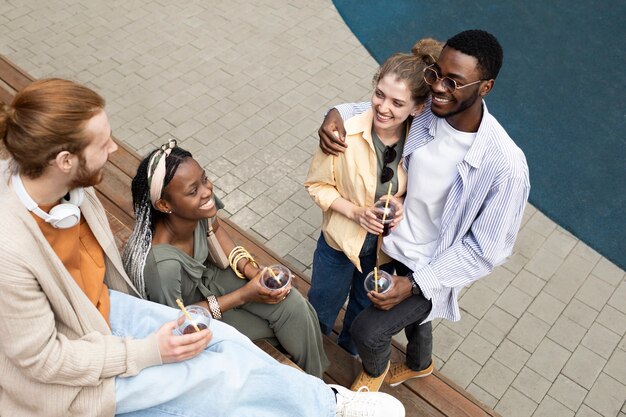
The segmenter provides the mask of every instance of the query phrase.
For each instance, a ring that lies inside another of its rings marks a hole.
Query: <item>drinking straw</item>
[[[388,191],[385,203],[385,205],[383,213],[382,223],[384,224],[384,223],[386,219],[387,211],[390,199],[391,189],[392,191],[392,184],[390,180],[389,184]]]
[[[196,332],[199,332],[200,331],[199,327],[195,324],[195,322],[191,316],[186,309],[184,305],[180,299],[176,299],[176,302],[189,321],[190,321]]]
[[[378,269],[376,266],[374,269],[375,291],[377,294],[378,292]]]

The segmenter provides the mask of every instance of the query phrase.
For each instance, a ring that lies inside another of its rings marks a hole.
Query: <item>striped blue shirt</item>
[[[473,143],[461,163],[457,164],[458,172],[444,206],[440,232],[435,251],[427,264],[414,271],[413,277],[427,299],[432,301],[432,309],[425,322],[439,317],[454,321],[460,320],[458,296],[462,288],[491,272],[495,266],[502,264],[511,253],[520,226],[530,189],[528,170],[525,156],[494,117],[490,115],[483,101],[483,117]],[[430,112],[430,102],[427,102],[425,111],[414,119],[405,143],[403,155],[405,166],[409,172],[408,187],[405,206],[419,200],[419,195],[411,194],[411,172],[417,172],[409,167],[411,155],[434,138],[437,118]],[[370,108],[370,102],[354,104],[344,104],[336,107],[344,119]],[[410,266],[412,262],[403,258],[401,254],[393,254],[398,260]],[[409,217],[410,211],[405,211],[405,222],[420,221]],[[415,244],[407,241],[406,245]]]

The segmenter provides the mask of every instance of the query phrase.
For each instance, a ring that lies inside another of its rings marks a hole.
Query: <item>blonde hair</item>
[[[397,53],[388,58],[381,66],[374,76],[372,82],[375,89],[380,80],[389,74],[394,74],[398,80],[404,81],[411,92],[411,96],[416,104],[421,104],[427,99],[430,93],[430,89],[423,79],[423,71],[426,67],[435,63],[443,47],[443,43],[432,38],[423,38],[415,43],[411,50],[412,54],[401,53]]]
[[[105,108],[105,100],[93,90],[68,80],[52,78],[35,81],[16,94],[11,105],[3,105],[0,109],[0,146],[3,156],[10,156],[18,171],[24,175],[35,178],[42,174],[50,160],[63,150],[79,155],[88,143],[85,136],[84,129],[87,122]]]

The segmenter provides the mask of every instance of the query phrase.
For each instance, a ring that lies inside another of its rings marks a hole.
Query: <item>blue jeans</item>
[[[362,272],[360,272],[343,252],[336,250],[328,245],[322,233],[319,237],[313,260],[312,283],[308,295],[309,301],[313,306],[317,313],[322,333],[327,335],[331,333],[338,314],[345,301],[349,297],[348,304],[343,322],[343,327],[338,339],[338,345],[354,355],[358,354],[353,342],[350,329],[353,321],[360,312],[371,305],[364,287],[364,280],[367,274],[374,269],[376,262],[376,255],[377,235],[367,234],[359,256],[360,258]]]
[[[199,355],[187,361],[150,367],[143,370],[136,376],[124,378],[116,376],[116,414],[128,417],[181,416],[188,417],[213,416],[317,416],[335,416],[336,404],[333,391],[319,379],[285,365],[281,365],[233,328],[213,319],[210,326],[214,335],[207,349]],[[124,337],[142,338],[157,330],[163,323],[176,319],[179,310],[143,300],[115,291],[110,291],[111,307],[109,318],[113,334]]]
[[[423,294],[411,296],[389,310],[385,311],[371,306],[363,311],[354,321],[352,328],[355,344],[361,359],[364,370],[370,375],[375,377],[381,375],[389,362],[391,354],[391,337],[404,329],[408,342],[406,352],[406,364],[409,368],[417,371],[425,369],[430,365],[432,358],[432,326],[431,322],[420,324],[429,314],[432,307],[431,301],[425,298]],[[396,275],[405,276],[413,272],[400,262],[395,261],[381,268],[389,272],[395,269]]]

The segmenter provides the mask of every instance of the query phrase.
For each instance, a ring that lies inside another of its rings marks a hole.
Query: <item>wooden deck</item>
[[[393,395],[402,401],[406,409],[406,416],[446,416],[455,417],[500,416],[439,372],[435,371],[430,377],[409,381],[395,388],[384,385],[381,390]],[[140,160],[138,155],[131,149],[117,140],[120,149],[112,155],[105,168],[104,181],[95,188],[106,210],[119,248],[126,242],[134,222],[130,189],[130,183]],[[330,337],[325,337],[324,343],[331,365],[323,378],[327,382],[350,386],[360,368],[359,362],[333,343],[336,338],[336,332]],[[0,54],[0,102],[10,103],[15,93],[33,80],[31,76]],[[275,263],[280,263],[296,271],[289,263],[249,236],[236,225],[227,219],[222,219],[222,223],[233,238],[235,242],[246,247],[260,263],[267,265]],[[279,361],[289,364],[289,360],[267,343],[261,343],[261,347]],[[308,282],[295,274],[294,285],[302,294],[306,295],[310,286]],[[394,344],[393,349],[392,360],[399,361],[404,357],[404,347]],[[343,314],[338,319],[335,329],[339,329]]]

